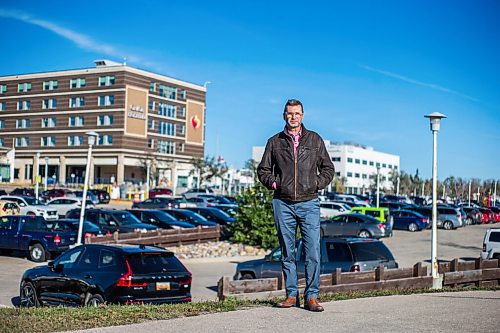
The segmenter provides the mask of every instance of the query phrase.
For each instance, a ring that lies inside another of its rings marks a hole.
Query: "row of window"
[[[154,93],[158,93],[161,97],[164,97],[169,99],[176,100],[178,96],[182,99],[186,99],[186,90],[182,89],[180,89],[179,95],[178,93],[178,89],[174,87],[168,86],[161,84],[156,83],[158,82],[151,82],[149,91]]]
[[[85,97],[72,97],[68,99],[68,104],[69,108],[75,108],[82,107],[86,105]],[[105,95],[103,96],[98,96],[98,106],[111,106],[115,104],[115,99],[114,95]],[[42,109],[57,109],[57,99],[53,98],[51,99],[46,99],[42,100]],[[17,110],[31,110],[32,104],[30,100],[17,101]],[[6,102],[0,102],[0,111],[7,111],[7,106]]]
[[[364,174],[357,173],[347,172],[347,177],[350,178],[357,178],[368,179],[369,177],[368,175],[363,173]],[[387,177],[385,176],[380,176],[380,179],[383,181],[387,180]]]
[[[98,87],[107,86],[112,86],[115,84],[116,80],[114,75],[110,75],[106,76],[100,76],[98,80]],[[86,78],[74,78],[69,80],[69,85],[70,89],[73,89],[86,87],[87,83]],[[48,80],[44,81],[42,86],[44,91],[57,90],[59,86],[59,80]],[[17,88],[17,92],[30,92],[32,89],[32,82],[24,82],[22,83],[18,83]],[[6,93],[8,90],[7,84],[0,84],[0,94]]]
[[[148,142],[148,148],[153,149],[157,148],[156,149],[157,153],[168,154],[175,154],[177,149],[177,152],[184,152],[185,147],[184,143],[162,140],[149,139]]]
[[[98,115],[97,118],[97,126],[109,126],[113,124],[114,119],[113,115]],[[84,126],[85,122],[85,118],[82,116],[74,116],[68,118],[68,127],[79,127]],[[57,123],[57,119],[54,117],[50,117],[46,118],[41,118],[41,128],[47,128],[56,127]],[[22,129],[31,128],[31,121],[28,117],[23,119],[16,119],[16,128]],[[5,120],[0,120],[0,128],[3,129],[5,128]]]
[[[366,165],[379,167],[393,169],[397,170],[398,168],[396,165],[392,166],[394,165],[383,163],[370,161],[358,159],[354,159],[348,156],[347,161],[348,163],[352,163]],[[339,162],[341,161],[341,157],[333,157],[331,158],[332,162]]]
[[[67,136],[67,146],[82,146],[84,143],[84,136],[75,135],[77,136]],[[45,147],[52,147],[56,146],[56,138],[53,136],[45,136],[40,138],[40,146]],[[15,147],[26,147],[30,146],[30,136],[25,136],[23,137],[15,137]],[[97,145],[104,145],[102,146],[112,145],[113,141],[113,137],[110,135],[99,135],[97,141]],[[0,138],[0,146],[3,147],[5,143],[4,138]]]
[[[156,104],[156,101],[149,101],[149,105],[148,107],[149,113],[154,113],[156,110],[156,105],[158,105],[158,114],[162,116],[168,116],[166,117],[176,118],[177,116],[177,106],[165,103],[160,102]],[[179,111],[178,116],[183,118],[184,117],[185,117],[186,108],[184,106],[180,107],[179,106]]]

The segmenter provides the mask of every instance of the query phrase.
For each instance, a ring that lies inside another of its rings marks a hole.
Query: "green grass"
[[[98,308],[76,308],[54,307],[30,308],[0,308],[0,333],[21,332],[25,333],[66,331],[138,323],[154,320],[164,320],[183,317],[197,316],[203,314],[233,311],[247,309],[254,307],[273,306],[278,300],[254,301],[242,301],[230,298],[222,302],[215,301],[194,303],[153,306],[149,305],[137,306],[120,306],[116,305],[102,306]],[[335,301],[358,298],[413,294],[471,290],[500,290],[499,286],[490,288],[446,289],[438,290],[393,290],[366,292],[353,292],[321,295],[320,299],[322,302],[329,301]]]

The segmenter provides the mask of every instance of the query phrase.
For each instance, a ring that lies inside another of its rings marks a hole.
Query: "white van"
[[[481,252],[481,258],[486,259],[500,259],[500,228],[491,228],[486,231],[483,241],[483,248]]]

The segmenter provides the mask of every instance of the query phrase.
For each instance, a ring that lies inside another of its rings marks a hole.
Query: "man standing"
[[[283,118],[286,123],[285,129],[272,137],[268,140],[262,160],[257,169],[259,179],[266,187],[274,191],[273,205],[274,215],[282,256],[281,258],[287,296],[286,300],[275,306],[286,308],[300,305],[298,292],[297,271],[295,257],[296,227],[300,227],[303,243],[303,249],[305,257],[305,269],[306,287],[304,293],[305,309],[317,312],[323,311],[323,307],[317,301],[320,284],[320,209],[317,191],[323,189],[332,181],[335,170],[322,139],[317,133],[308,130],[302,125],[303,115],[303,107],[300,101],[293,99],[287,101],[284,109]]]

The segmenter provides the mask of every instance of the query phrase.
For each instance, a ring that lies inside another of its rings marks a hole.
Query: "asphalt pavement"
[[[169,320],[147,322],[139,324],[93,329],[77,332],[96,333],[121,333],[132,332],[136,333],[163,332],[204,332],[208,333],[231,332],[257,332],[261,333],[304,332],[412,332],[498,332],[499,325],[500,291],[470,291],[466,292],[453,292],[379,297],[337,301],[324,303],[325,312],[313,313],[299,308],[283,309],[264,307]]]

